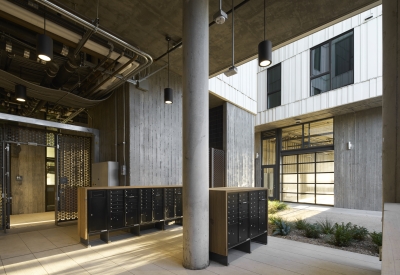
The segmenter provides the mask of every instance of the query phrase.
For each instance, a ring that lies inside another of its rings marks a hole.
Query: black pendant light
[[[39,34],[37,37],[37,46],[36,48],[38,56],[41,60],[46,61],[51,61],[53,58],[53,41],[50,37],[46,35],[46,12],[44,15],[44,34]]]
[[[270,40],[266,40],[265,37],[266,36],[265,33],[266,17],[265,13],[266,9],[266,3],[265,5],[266,0],[264,0],[264,41],[260,42],[258,46],[258,56],[259,66],[262,67],[266,67],[272,64],[272,44]]]
[[[26,100],[26,87],[22,85],[18,84],[15,86],[15,90],[16,100],[21,102],[25,102]]]
[[[172,104],[173,102],[173,89],[171,88],[169,88],[169,66],[170,62],[169,57],[169,42],[171,39],[171,38],[167,36],[166,39],[168,42],[168,50],[167,48],[168,56],[168,88],[165,88],[164,91],[164,100],[166,104]]]

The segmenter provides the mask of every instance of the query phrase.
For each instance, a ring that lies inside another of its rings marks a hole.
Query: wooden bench
[[[382,274],[387,275],[400,275],[400,203],[385,203],[384,206],[383,231],[382,254]]]

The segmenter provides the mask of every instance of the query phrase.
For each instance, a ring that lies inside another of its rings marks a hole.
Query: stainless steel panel
[[[119,185],[118,174],[118,162],[114,162],[110,161],[106,162],[92,163],[92,186],[102,187],[113,186],[117,186]]]

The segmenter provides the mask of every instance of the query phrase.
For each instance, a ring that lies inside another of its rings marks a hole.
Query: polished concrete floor
[[[30,227],[39,225],[50,224],[54,224],[55,220],[55,213],[56,212],[52,211],[50,212],[46,212],[27,214],[12,215],[10,216],[10,220],[11,228],[15,228]]]
[[[91,242],[92,247],[87,248],[79,243],[76,224],[65,224],[57,227],[53,225],[44,225],[28,228],[11,229],[8,234],[0,233],[0,274],[22,274],[26,275],[43,274],[154,274],[158,275],[169,274],[189,274],[193,273],[206,274],[270,274],[274,275],[305,274],[313,274],[330,275],[339,274],[366,275],[380,274],[381,264],[376,257],[368,256],[340,250],[270,237],[268,245],[253,244],[253,252],[249,254],[235,250],[229,250],[232,257],[232,263],[227,267],[211,261],[207,269],[200,271],[192,271],[182,268],[182,227],[173,225],[168,227],[166,231],[160,231],[153,229],[143,231],[141,236],[137,237],[124,232],[114,232],[110,243],[106,244],[97,239]]]

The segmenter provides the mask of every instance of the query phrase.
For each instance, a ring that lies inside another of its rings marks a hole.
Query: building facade
[[[379,6],[328,27],[273,51],[273,63],[268,69],[260,69],[257,74],[257,113],[255,121],[256,186],[269,186],[271,198],[289,202],[329,205],[337,207],[370,210],[381,210],[382,204],[382,106],[382,7]]]

